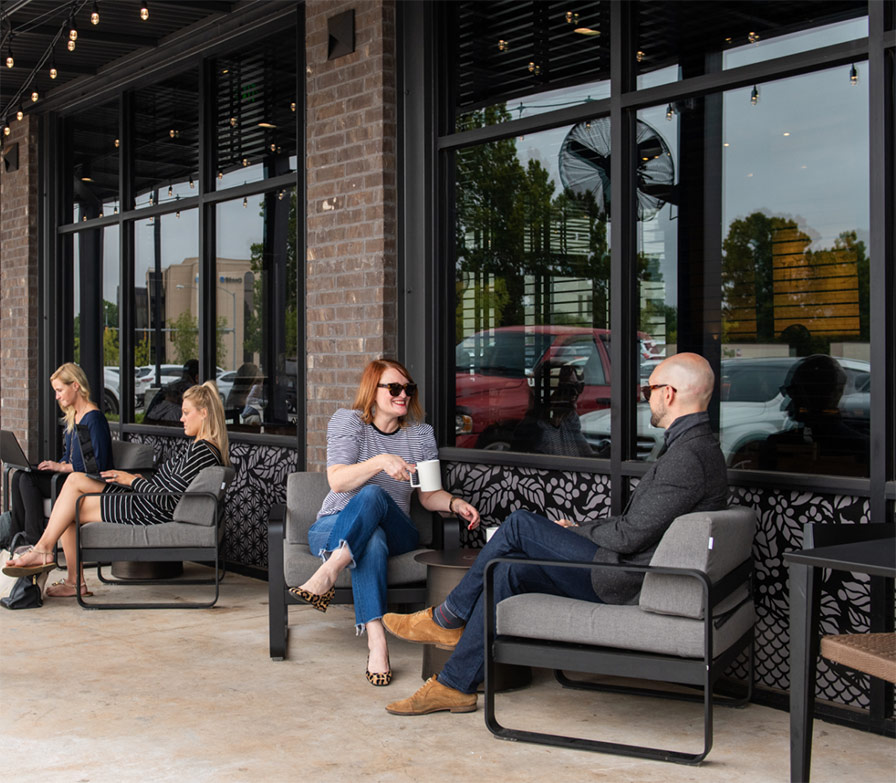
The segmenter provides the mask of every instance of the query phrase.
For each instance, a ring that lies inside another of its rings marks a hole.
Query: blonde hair
[[[197,408],[206,410],[207,416],[202,428],[196,438],[210,441],[218,448],[225,466],[230,465],[229,456],[229,440],[227,432],[223,407],[216,384],[212,381],[207,381],[203,384],[192,386],[183,393],[183,400],[190,400]]]
[[[367,424],[372,423],[375,413],[375,401],[378,390],[378,384],[385,371],[391,368],[396,370],[406,377],[409,383],[415,383],[408,371],[400,362],[390,359],[375,359],[368,363],[364,370],[352,408],[360,411],[362,420]],[[419,401],[419,392],[409,399],[407,414],[399,418],[399,426],[403,428],[409,425],[422,422],[424,418],[424,413]]]
[[[83,370],[76,364],[68,362],[59,366],[50,377],[51,382],[57,380],[68,386],[77,383],[79,387],[78,394],[89,404],[91,403],[89,382]],[[60,404],[65,419],[66,431],[71,432],[75,429],[75,420],[76,412],[74,406],[64,406]]]

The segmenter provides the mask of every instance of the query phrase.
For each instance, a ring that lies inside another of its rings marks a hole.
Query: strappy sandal
[[[37,550],[31,545],[18,547],[14,552],[12,557],[2,569],[2,573],[12,577],[33,576],[41,574],[48,571],[54,570],[57,566],[52,552],[45,552]],[[42,564],[18,565],[16,561],[21,560],[23,556],[32,552],[42,555]]]
[[[75,584],[65,580],[60,580],[48,586],[45,591],[45,595],[51,597],[76,597],[77,593],[77,588]],[[80,595],[83,597],[88,597],[94,594],[87,589],[86,583],[81,583],[80,588]]]

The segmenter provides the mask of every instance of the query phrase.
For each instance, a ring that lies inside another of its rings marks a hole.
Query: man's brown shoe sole
[[[429,714],[441,711],[448,711],[452,713],[464,713],[475,712],[477,709],[477,703],[470,706],[446,707],[432,707],[434,708],[418,711],[399,711],[391,709],[387,706],[386,709],[391,714],[402,716],[412,716]]]

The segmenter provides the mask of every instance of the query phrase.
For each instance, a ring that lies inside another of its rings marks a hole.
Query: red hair
[[[409,383],[415,383],[408,371],[400,362],[390,359],[376,359],[369,362],[363,371],[359,387],[352,408],[360,411],[362,420],[368,424],[372,423],[374,416],[375,401],[378,390],[378,383],[387,369],[395,369],[403,375]],[[424,418],[424,413],[419,401],[419,392],[409,399],[407,414],[399,418],[399,427],[405,427],[411,424],[422,422]]]

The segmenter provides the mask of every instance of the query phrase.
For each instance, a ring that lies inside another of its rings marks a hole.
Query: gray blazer
[[[656,461],[642,478],[621,515],[583,524],[570,529],[599,545],[594,562],[648,565],[661,538],[674,519],[680,515],[697,511],[721,510],[727,507],[728,488],[726,464],[717,440],[708,423],[700,423],[687,430],[674,439],[666,452]],[[633,604],[637,602],[644,574],[612,570],[593,570],[592,582],[595,593],[601,601],[611,604]]]

